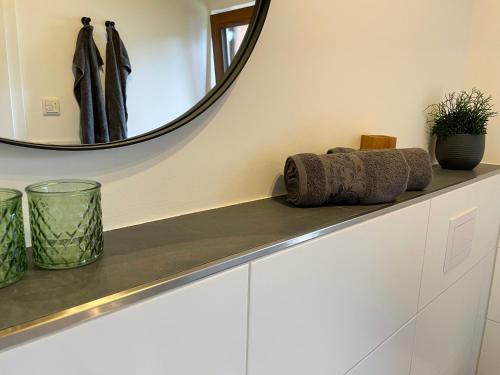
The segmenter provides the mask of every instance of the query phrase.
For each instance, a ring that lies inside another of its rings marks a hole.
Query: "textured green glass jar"
[[[81,180],[60,180],[43,182],[31,185],[26,188],[28,196],[33,254],[34,261],[37,266],[47,269],[65,269],[79,267],[96,261],[103,252],[103,233],[101,203],[101,186],[98,182]]]
[[[27,269],[27,261],[23,222],[22,205],[22,193],[16,190],[4,189],[0,189],[0,288],[13,284],[23,276]]]

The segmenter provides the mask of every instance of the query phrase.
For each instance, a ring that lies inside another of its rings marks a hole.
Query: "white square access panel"
[[[468,258],[471,253],[473,240],[474,236],[477,213],[477,207],[475,207],[466,212],[450,219],[447,244],[447,249],[444,267],[444,273],[446,273],[458,266]]]

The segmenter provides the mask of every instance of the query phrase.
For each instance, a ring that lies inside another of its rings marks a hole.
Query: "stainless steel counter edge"
[[[0,331],[0,352],[35,339],[90,320],[118,310],[176,288],[181,287],[221,272],[244,265],[263,257],[277,253],[291,247],[340,230],[431,199],[491,177],[500,174],[499,169],[464,182],[433,192],[402,202],[397,203],[359,216],[334,225],[329,226],[288,239],[271,243],[251,249],[238,255],[221,259],[179,274],[115,294],[17,326]]]

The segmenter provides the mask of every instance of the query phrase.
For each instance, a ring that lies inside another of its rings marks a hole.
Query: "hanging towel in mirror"
[[[75,79],[74,88],[74,94],[80,108],[80,134],[82,144],[88,144],[105,143],[109,142],[108,124],[103,91],[101,83],[100,70],[104,64],[98,49],[93,38],[93,26],[87,25],[82,28],[78,36],[73,62],[73,71]]]
[[[106,27],[107,33],[106,68],[106,106],[109,126],[110,140],[115,141],[126,139],[128,137],[127,130],[128,113],[127,108],[127,80],[132,70],[128,54],[124,44],[118,32],[115,28],[113,22]]]

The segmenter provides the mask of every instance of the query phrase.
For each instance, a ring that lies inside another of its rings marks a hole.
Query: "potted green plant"
[[[444,101],[427,107],[427,112],[432,135],[437,137],[435,154],[439,163],[443,168],[452,169],[470,170],[475,168],[481,161],[484,155],[485,145],[485,138],[489,119],[499,115],[493,110],[492,97],[486,95],[479,90],[474,89],[470,92],[462,91],[458,94],[454,92],[446,95]]]

